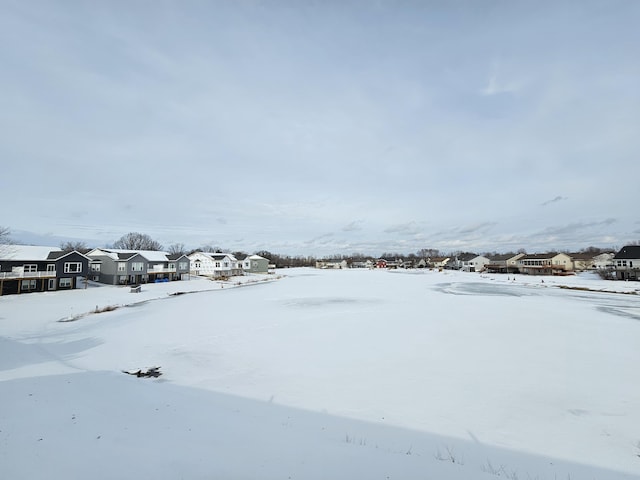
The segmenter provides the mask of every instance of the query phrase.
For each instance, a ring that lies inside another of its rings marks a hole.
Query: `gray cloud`
[[[384,229],[384,232],[390,234],[413,235],[417,235],[421,233],[422,229],[418,223],[414,221],[410,221],[405,223],[393,225]]]
[[[552,226],[548,227],[541,231],[538,235],[564,235],[571,234],[569,235],[579,234],[579,232],[590,229],[600,227],[607,227],[616,223],[616,219],[612,218],[608,218],[600,221],[584,222],[572,222],[568,224]]]
[[[566,200],[569,198],[561,196],[557,196],[552,199],[544,202],[540,205],[545,206],[554,203]]]
[[[0,78],[0,156],[4,159],[1,183],[4,196],[21,200],[0,205],[2,222],[15,231],[110,242],[129,231],[144,231],[164,243],[178,242],[196,246],[215,238],[232,249],[265,249],[296,254],[335,253],[353,249],[371,252],[429,247],[466,250],[584,246],[584,242],[626,242],[637,219],[634,188],[609,188],[601,167],[638,179],[640,104],[636,94],[640,71],[635,67],[640,33],[634,22],[640,12],[640,5],[629,1],[603,16],[597,5],[564,3],[552,9],[514,2],[496,10],[467,6],[435,8],[427,2],[376,4],[305,2],[266,9],[257,2],[162,4],[153,8],[134,2],[126,6],[86,4],[79,8],[64,1],[37,1],[6,4],[0,19],[0,41],[13,48],[0,50],[3,74]],[[561,204],[566,224],[548,228],[550,204]],[[595,218],[616,217],[615,223],[585,227]],[[551,199],[531,206],[530,198]]]
[[[362,226],[363,222],[360,220],[354,220],[342,228],[342,231],[349,232],[358,231],[362,230]]]

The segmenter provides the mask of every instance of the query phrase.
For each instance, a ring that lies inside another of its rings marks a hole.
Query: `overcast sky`
[[[110,1],[106,2],[1,0],[0,23],[0,190],[0,224],[10,228],[16,241],[57,245],[62,237],[84,240],[91,246],[105,246],[131,230],[146,233],[165,245],[178,242],[194,247],[206,244],[250,252],[263,249],[286,254],[414,252],[422,248],[481,251],[576,249],[591,245],[616,247],[640,238],[640,2],[374,1]]]

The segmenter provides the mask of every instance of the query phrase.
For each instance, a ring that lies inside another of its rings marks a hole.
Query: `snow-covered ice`
[[[476,274],[464,272],[291,269],[279,280],[241,285],[203,280],[144,285],[141,294],[130,293],[128,288],[105,286],[81,290],[0,297],[0,478],[263,479],[393,478],[404,479],[640,479],[640,283],[604,281],[592,274],[558,278]],[[121,372],[161,365],[161,378],[138,378]],[[92,314],[112,305],[122,308]]]

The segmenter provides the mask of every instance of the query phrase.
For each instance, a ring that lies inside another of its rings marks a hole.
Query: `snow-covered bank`
[[[74,477],[115,478],[462,478],[617,479],[639,478],[640,395],[635,367],[640,359],[639,298],[635,295],[617,295],[551,288],[554,282],[565,281],[633,288],[628,282],[605,282],[588,277],[510,279],[457,272],[322,271],[289,270],[285,279],[256,287],[178,296],[154,295],[161,300],[59,323],[63,307],[77,311],[117,301],[109,287],[60,294],[104,292],[85,304],[69,295],[67,305],[42,294],[0,298],[0,478]],[[119,371],[161,364],[164,375],[158,379],[137,379]]]

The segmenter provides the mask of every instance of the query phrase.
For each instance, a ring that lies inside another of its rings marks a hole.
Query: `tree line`
[[[445,253],[436,248],[423,248],[414,253],[384,252],[377,257],[360,253],[342,254],[318,257],[313,256],[280,254],[264,250],[254,252],[254,254],[264,257],[277,266],[283,268],[314,266],[317,260],[345,260],[349,263],[360,262],[377,258],[384,258],[388,260],[409,261],[415,262],[421,259],[444,257],[457,257],[472,252],[454,251]],[[188,255],[197,251],[216,253],[224,253],[228,251],[222,248],[208,244],[190,250],[182,243],[173,243],[165,247],[160,243],[147,234],[136,232],[129,232],[108,246],[116,249],[133,250],[166,251],[171,254],[184,254]],[[77,251],[85,254],[91,249],[84,241],[66,241],[59,244],[62,251]],[[595,255],[606,252],[619,251],[617,247],[606,248],[593,246],[589,246],[580,250],[576,253],[587,253]],[[10,228],[0,226],[0,245],[11,243]],[[498,255],[496,251],[478,253],[483,256],[492,257]],[[236,251],[231,253],[235,256],[247,256],[248,252]],[[504,252],[503,254],[527,253],[525,249],[520,249],[514,252]],[[640,245],[640,241],[633,241],[626,245]]]

